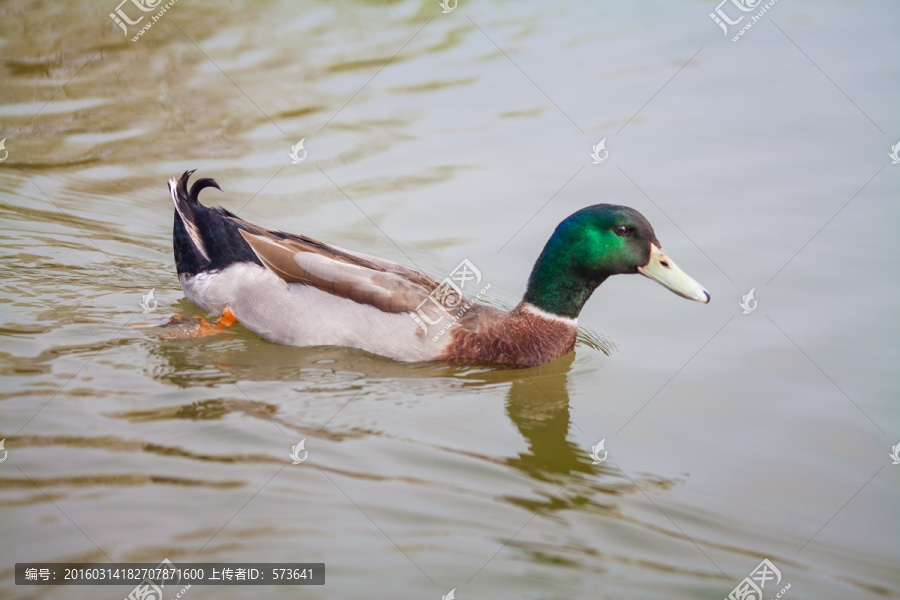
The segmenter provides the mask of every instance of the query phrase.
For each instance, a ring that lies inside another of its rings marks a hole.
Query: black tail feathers
[[[202,178],[195,181],[189,191],[187,185],[190,178],[196,170],[185,171],[177,183],[177,191],[179,195],[185,198],[192,204],[199,204],[198,196],[200,191],[208,187],[213,187],[222,191],[221,188],[215,180],[211,178]]]
[[[193,275],[201,272],[222,269],[236,262],[250,261],[261,264],[255,254],[239,233],[240,226],[230,218],[236,216],[222,208],[209,208],[201,205],[198,198],[200,191],[208,187],[221,188],[213,178],[200,178],[188,188],[189,179],[195,171],[189,169],[177,181],[173,178],[168,182],[176,212],[174,221],[173,242],[178,273]]]

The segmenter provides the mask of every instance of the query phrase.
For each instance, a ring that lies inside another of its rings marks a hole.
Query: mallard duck
[[[168,183],[175,208],[173,243],[179,281],[189,302],[219,318],[218,328],[237,322],[268,341],[295,346],[349,346],[404,362],[464,359],[528,367],[547,363],[574,350],[579,313],[595,289],[611,275],[641,273],[685,298],[707,304],[711,295],[698,283],[688,276],[665,254],[649,222],[636,210],[623,206],[596,204],[575,212],[559,224],[533,266],[522,302],[508,312],[467,299],[450,278],[441,281],[394,262],[333,246],[302,235],[291,234],[254,225],[223,208],[208,208],[199,203],[198,193],[209,186],[222,190],[212,178],[197,179],[189,189],[190,170]]]

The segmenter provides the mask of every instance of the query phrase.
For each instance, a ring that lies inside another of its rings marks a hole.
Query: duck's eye
[[[615,233],[620,236],[627,236],[629,231],[627,226],[623,225],[619,225],[614,228]]]

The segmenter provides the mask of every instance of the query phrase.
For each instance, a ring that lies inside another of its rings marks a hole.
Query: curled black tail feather
[[[175,185],[175,192],[184,200],[196,202],[197,200],[196,196],[192,196],[187,187],[190,177],[195,173],[194,169],[184,172]],[[170,190],[171,188],[171,181],[170,183]]]
[[[213,187],[222,191],[222,189],[214,179],[210,178],[200,178],[191,187],[189,195],[194,202],[199,202],[198,196],[200,191],[208,187]]]
[[[213,178],[200,178],[188,189],[189,180],[195,170],[188,170],[176,181],[171,179],[169,185],[175,207],[175,216],[173,236],[176,264],[179,274],[194,275],[198,273],[219,270],[238,262],[253,262],[261,265],[258,258],[240,234],[240,224],[232,219],[235,215],[222,207],[212,208],[203,206],[198,199],[200,191],[208,187],[221,188]]]
[[[215,180],[211,178],[202,178],[195,181],[189,191],[187,186],[190,178],[196,170],[189,170],[184,172],[177,182],[176,187],[177,194],[190,203],[190,204],[199,203],[199,192],[208,187],[214,187],[222,192],[221,188]]]

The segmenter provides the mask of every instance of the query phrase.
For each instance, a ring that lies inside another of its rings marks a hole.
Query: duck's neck
[[[588,275],[578,270],[571,254],[572,250],[561,244],[553,244],[551,240],[540,255],[531,273],[523,300],[544,312],[555,316],[576,319],[593,292],[608,276],[607,274]]]

